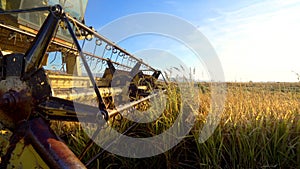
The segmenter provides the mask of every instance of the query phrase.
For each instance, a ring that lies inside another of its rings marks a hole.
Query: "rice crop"
[[[199,100],[194,100],[195,103],[199,103],[199,108],[196,112],[196,121],[192,129],[179,144],[162,154],[147,158],[127,158],[112,154],[95,145],[90,150],[83,160],[83,162],[87,162],[93,156],[101,152],[98,158],[88,167],[92,168],[296,168],[300,168],[300,83],[227,83],[227,89],[224,110],[222,114],[221,120],[211,137],[203,143],[198,143],[199,133],[206,121],[205,120],[211,108],[211,83],[207,83],[189,84],[198,87],[196,92],[199,96]],[[134,137],[150,137],[163,132],[171,126],[178,115],[178,111],[181,105],[181,99],[175,86],[169,89],[167,103],[164,112],[155,122],[143,124],[139,124],[129,130],[128,135]],[[78,123],[61,123],[55,122],[53,126],[54,130],[65,140],[75,154],[79,155],[85,145],[88,138]],[[117,130],[122,132],[135,123],[125,119],[112,124]]]

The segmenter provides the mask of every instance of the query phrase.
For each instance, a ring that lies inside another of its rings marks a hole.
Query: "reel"
[[[125,50],[96,32],[93,28],[87,26],[64,11],[61,5],[47,6],[43,7],[11,10],[0,12],[0,16],[6,20],[13,18],[18,22],[0,25],[2,42],[0,60],[0,122],[2,127],[12,132],[6,148],[1,157],[1,167],[6,168],[18,167],[31,168],[37,167],[54,168],[85,168],[81,160],[93,143],[92,137],[78,158],[51,129],[49,123],[52,120],[77,122],[83,120],[88,123],[96,123],[98,127],[93,136],[96,137],[100,130],[109,120],[120,114],[120,112],[134,108],[143,111],[147,110],[150,106],[149,99],[157,96],[156,90],[164,90],[163,86],[166,82],[160,81],[161,72]],[[45,19],[38,31],[31,25],[25,27],[19,21],[19,13],[31,14],[35,12],[41,12],[40,18]],[[87,41],[94,43],[94,47],[84,47]],[[56,60],[59,55],[61,59],[61,65]],[[46,70],[54,65],[58,69]],[[54,57],[52,61],[48,61],[48,57]],[[91,52],[86,52],[84,48],[88,48]],[[5,39],[8,34],[9,38]]]

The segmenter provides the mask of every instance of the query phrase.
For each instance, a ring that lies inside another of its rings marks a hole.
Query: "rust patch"
[[[6,116],[2,116],[7,118],[7,115],[16,125],[16,123],[21,121],[23,120],[27,120],[31,112],[31,105],[32,99],[30,93],[26,90],[22,90],[19,92],[15,92],[17,91],[10,90],[2,95],[2,97],[0,94],[0,100],[1,104],[0,109],[2,109],[1,114],[6,114]],[[1,119],[1,121],[5,120],[6,119]]]
[[[36,119],[33,119],[30,123],[29,141],[40,155],[51,168],[85,168],[85,167],[81,162],[74,154],[64,143],[59,137],[55,135],[51,128],[50,128],[48,123],[44,120],[40,118]]]

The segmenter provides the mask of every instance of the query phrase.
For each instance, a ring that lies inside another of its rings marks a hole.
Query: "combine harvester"
[[[40,0],[27,1],[23,0],[13,0],[7,1],[1,0],[0,25],[0,123],[1,131],[8,130],[12,132],[12,136],[7,140],[1,137],[1,168],[86,168],[80,160],[94,141],[90,140],[80,157],[76,157],[73,153],[49,127],[49,121],[54,120],[77,122],[79,118],[89,123],[98,123],[98,133],[104,123],[125,110],[136,108],[145,110],[148,106],[149,99],[156,96],[155,89],[163,90],[164,82],[158,79],[162,76],[161,72],[129,53],[84,24],[83,16],[88,0],[82,0],[72,4],[72,8],[62,8],[70,5],[62,3],[57,5],[55,0],[44,1]],[[50,69],[54,65],[61,64],[60,70]],[[86,42],[93,43],[93,47],[85,47]],[[92,101],[98,106],[93,106],[87,103]],[[89,52],[84,51],[85,48],[90,48]]]

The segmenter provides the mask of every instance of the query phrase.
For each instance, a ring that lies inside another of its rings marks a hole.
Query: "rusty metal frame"
[[[25,143],[23,149],[30,145],[34,147],[34,148],[38,154],[48,166],[49,168],[66,169],[77,169],[87,168],[83,164],[68,147],[52,130],[49,125],[48,122],[41,118],[35,118],[29,121],[22,122],[16,130],[10,140],[10,143],[7,154],[1,159],[3,160],[0,166],[0,168],[7,168],[10,164],[11,155],[13,152],[17,143],[20,139],[24,139]]]

